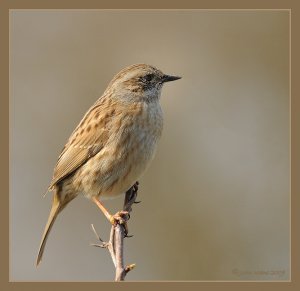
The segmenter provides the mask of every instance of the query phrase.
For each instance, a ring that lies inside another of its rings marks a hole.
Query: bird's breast
[[[157,144],[162,132],[163,124],[163,117],[161,108],[158,102],[147,104],[148,103],[135,104],[119,113],[112,121],[109,128],[109,138],[103,149],[87,163],[85,167],[89,170],[89,177],[84,178],[86,182],[85,193],[89,196],[98,195],[102,197],[113,197],[128,190],[144,172],[153,158],[156,150]],[[94,179],[89,179],[91,175]]]
[[[163,123],[163,117],[161,108],[157,101],[157,104],[144,104],[138,110],[133,112],[131,118],[125,119],[117,138],[115,138],[113,147],[115,150],[115,162],[118,164],[115,168],[115,172],[119,172],[118,177],[119,184],[115,186],[114,192],[119,194],[129,189],[132,185],[143,173],[149,165],[155,154],[158,142],[162,133]]]

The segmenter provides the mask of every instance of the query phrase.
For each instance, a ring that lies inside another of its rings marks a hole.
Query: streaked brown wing
[[[106,119],[111,117],[104,115],[100,113],[101,106],[97,106],[91,108],[84,117],[81,122],[73,132],[59,157],[58,161],[55,167],[53,176],[52,180],[48,189],[51,190],[52,187],[64,178],[72,173],[87,161],[93,156],[97,154],[104,146],[108,138],[108,131],[103,124],[106,124],[103,119],[106,118]]]

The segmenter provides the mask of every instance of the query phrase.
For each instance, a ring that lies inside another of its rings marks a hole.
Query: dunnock
[[[165,82],[177,80],[181,77],[166,75],[154,67],[146,64],[136,64],[123,69],[112,79],[104,93],[88,111],[69,138],[58,159],[48,191],[54,191],[52,206],[42,239],[36,263],[38,266],[42,257],[48,235],[57,216],[72,199],[81,194],[93,201],[103,212],[113,225],[121,219],[120,212],[113,216],[107,211],[99,199],[106,197],[114,197],[125,192],[133,185],[148,166],[154,155],[158,141],[161,135],[163,126],[163,115],[159,101],[162,87]]]

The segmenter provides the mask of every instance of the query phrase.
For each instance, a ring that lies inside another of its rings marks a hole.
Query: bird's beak
[[[162,82],[165,82],[174,81],[182,78],[178,76],[164,75],[162,79]]]

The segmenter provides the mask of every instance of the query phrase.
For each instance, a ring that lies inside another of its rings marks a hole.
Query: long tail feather
[[[36,266],[38,266],[42,258],[42,257],[46,243],[48,236],[57,216],[61,210],[62,209],[60,200],[57,192],[55,192],[53,198],[52,207],[49,216],[44,232],[41,242],[37,258],[36,262]]]

